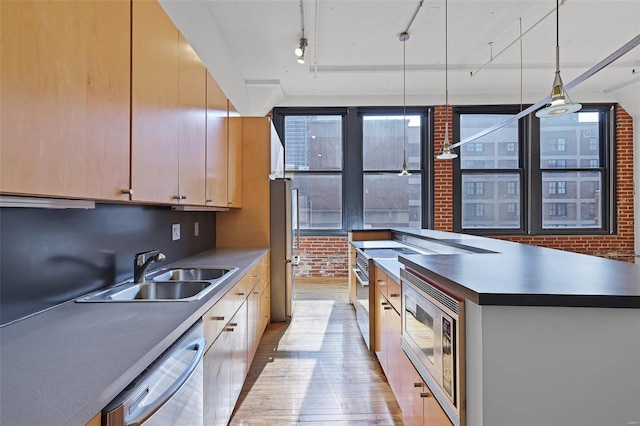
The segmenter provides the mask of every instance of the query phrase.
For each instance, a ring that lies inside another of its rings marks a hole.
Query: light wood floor
[[[229,425],[375,425],[402,425],[401,412],[383,373],[374,355],[368,351],[357,326],[354,309],[348,302],[347,283],[297,283],[296,303],[293,318],[290,323],[273,323],[269,325],[262,339]]]

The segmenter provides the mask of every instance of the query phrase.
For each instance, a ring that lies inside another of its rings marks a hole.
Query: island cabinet
[[[207,71],[206,88],[207,109],[206,136],[206,194],[205,205],[215,207],[227,208],[228,174],[227,162],[228,142],[228,100],[212,76]]]
[[[7,194],[33,195],[110,200],[128,200],[128,195],[122,193],[129,188],[129,157],[130,15],[129,2],[97,2],[20,0],[0,2],[1,29],[0,56],[2,75],[0,82],[0,192]]]
[[[268,253],[245,275],[203,316],[204,334],[207,341],[204,359],[204,417],[206,425],[227,425],[240,393],[255,351],[264,331],[260,326],[262,317],[260,298],[268,288],[268,281],[265,281],[264,272],[269,261]]]
[[[238,208],[243,206],[243,118],[239,116],[233,104],[229,101],[228,144],[228,207]]]
[[[132,93],[131,164],[132,200],[170,204],[205,204],[205,137],[206,115],[206,69],[198,57],[157,2],[134,1],[132,9]]]
[[[402,411],[404,424],[409,425],[440,426],[452,426],[451,422],[403,350],[401,344],[402,326],[400,312],[401,307],[400,284],[396,281],[380,267],[376,265],[370,277],[375,281],[375,295],[374,299],[375,309],[372,309],[374,317],[373,347],[379,362]]]

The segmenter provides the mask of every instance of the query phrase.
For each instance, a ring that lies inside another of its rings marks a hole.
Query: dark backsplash
[[[160,249],[166,256],[166,264],[215,247],[215,212],[173,212],[170,207],[140,206],[108,204],[97,204],[94,210],[60,210],[17,208],[0,208],[0,323],[5,324],[103,287],[107,287],[133,276],[133,258],[135,253],[152,249]],[[181,224],[181,239],[176,242],[171,240],[171,224]],[[199,223],[199,237],[194,236],[195,221]]]

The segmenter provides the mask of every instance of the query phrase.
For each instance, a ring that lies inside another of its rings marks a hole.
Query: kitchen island
[[[426,230],[395,229],[390,231],[394,241],[427,248],[436,244],[468,250],[466,254],[436,253],[416,255],[399,254],[396,261],[405,271],[428,282],[464,303],[463,341],[460,347],[464,391],[461,397],[461,425],[635,425],[640,421],[640,265],[480,237]],[[363,247],[364,241],[351,241],[356,251]],[[382,265],[390,260],[374,260]],[[357,238],[366,239],[361,233]]]

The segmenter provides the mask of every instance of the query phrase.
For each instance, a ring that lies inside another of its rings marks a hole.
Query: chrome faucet
[[[145,282],[146,278],[146,271],[149,266],[152,262],[160,262],[165,260],[166,256],[158,250],[151,250],[135,254],[134,261],[134,283],[140,283]]]

